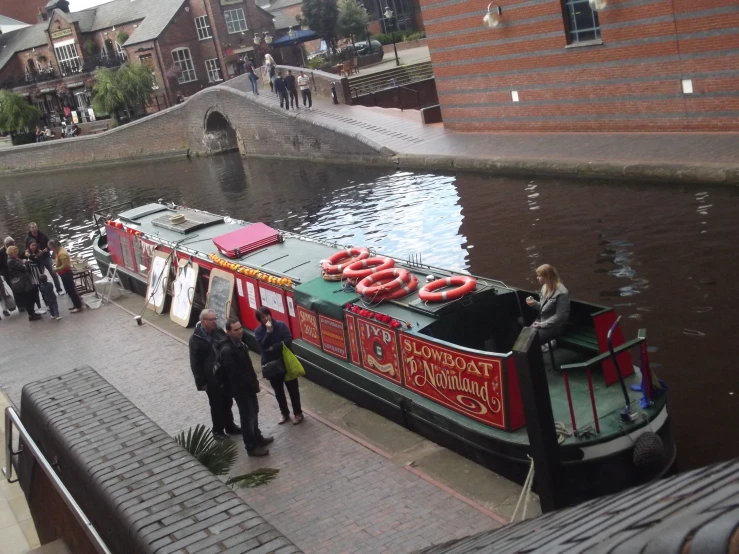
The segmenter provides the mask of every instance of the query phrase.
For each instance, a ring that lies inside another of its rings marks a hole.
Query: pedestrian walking
[[[70,308],[71,313],[79,313],[82,309],[82,303],[76,291],[70,257],[67,251],[60,244],[58,240],[49,240],[49,249],[54,253],[56,260],[54,268],[62,283],[66,292],[73,304],[73,308]]]
[[[29,272],[25,265],[25,261],[19,258],[19,249],[13,245],[7,248],[10,283],[13,293],[19,305],[23,306],[28,315],[29,321],[33,321],[41,319],[41,315],[35,313],[34,308],[35,299],[33,291],[33,286]]]
[[[284,103],[285,109],[289,111],[289,100],[288,96],[287,85],[281,71],[279,71],[276,78],[274,82],[276,91],[280,100],[280,107],[282,108]]]
[[[5,242],[0,248],[0,299],[3,303],[3,315],[7,317],[10,316],[9,310],[14,309],[15,302],[11,292],[10,294],[6,288],[10,286],[9,268],[8,267],[7,245]],[[9,240],[12,246],[13,242],[12,237],[9,237],[5,239],[6,243]]]
[[[270,88],[272,92],[275,92],[274,85],[274,81],[276,77],[276,64],[274,60],[270,54],[265,54],[264,61],[265,66],[267,71],[268,78],[270,82]]]
[[[258,86],[257,80],[258,82],[259,76],[256,74],[255,67],[253,62],[250,58],[247,62],[246,67],[247,74],[252,86],[253,93],[256,95],[259,95]]]
[[[43,274],[39,277],[40,283],[39,287],[42,298],[47,307],[52,319],[58,320],[62,319],[59,312],[57,297],[51,283],[49,283],[47,275]]]
[[[257,394],[260,390],[260,385],[251,360],[248,347],[246,343],[246,334],[239,320],[231,317],[226,324],[226,332],[227,338],[219,344],[221,368],[230,391],[238,407],[240,416],[242,433],[246,451],[249,456],[259,457],[269,455],[269,450],[265,447],[274,441],[273,437],[263,436],[258,426],[258,416],[259,408]]]
[[[186,98],[179,90],[176,94],[175,103],[176,104],[180,104],[184,102]]]
[[[39,230],[37,225],[34,221],[29,224],[29,232],[25,239],[26,249],[27,249],[30,242],[35,240],[38,244],[41,252],[40,262],[44,269],[48,271],[53,280],[57,294],[63,294],[59,279],[53,268],[48,237],[44,233]]]
[[[242,434],[242,429],[235,424],[232,411],[233,399],[227,384],[219,381],[216,377],[214,369],[218,356],[217,345],[227,339],[225,332],[217,327],[215,310],[206,309],[201,312],[198,323],[189,341],[190,364],[197,390],[206,392],[209,401],[212,423],[212,432],[215,440],[223,440],[227,438],[227,434]]]
[[[40,282],[40,277],[43,273],[43,268],[40,261],[41,252],[40,252],[38,243],[34,240],[33,240],[28,243],[26,254],[25,255],[28,262],[27,267],[34,287],[33,296],[34,294],[35,303],[38,308],[37,313],[44,313],[46,310],[41,309]]]
[[[290,101],[291,108],[296,109],[299,107],[297,92],[296,79],[292,74],[292,70],[287,70],[287,76],[284,77],[286,87]]]
[[[256,317],[260,324],[254,332],[261,351],[261,362],[263,369],[271,362],[282,361],[282,347],[290,348],[292,341],[292,336],[288,327],[285,323],[273,320],[271,312],[268,307],[262,306],[256,312]],[[299,424],[304,420],[301,404],[298,380],[285,381],[285,370],[278,375],[269,379],[271,385],[274,391],[282,416],[278,424],[283,424],[290,420],[290,412],[285,393],[285,387],[288,391],[293,409],[294,418],[293,425]]]
[[[312,110],[312,92],[310,89],[310,78],[308,77],[301,71],[298,78],[297,82],[301,93],[303,106],[306,107],[306,100],[308,103],[308,108]]]

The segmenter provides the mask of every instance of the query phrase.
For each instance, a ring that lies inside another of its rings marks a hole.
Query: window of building
[[[79,73],[82,68],[80,57],[79,57],[75,43],[72,42],[68,44],[55,45],[55,52],[62,75],[66,76],[73,73]]]
[[[601,36],[599,22],[597,13],[592,10],[588,0],[564,0],[565,17],[567,22],[568,40],[569,44],[591,41],[600,40]]]
[[[210,59],[205,61],[209,82],[213,82],[222,81],[223,78],[218,58],[214,59]]]
[[[208,16],[207,15],[195,18],[195,24],[199,39],[200,40],[208,39],[212,37]]]
[[[175,66],[179,68],[182,71],[178,77],[178,82],[181,84],[197,80],[189,48],[180,48],[172,51],[172,56]]]
[[[247,27],[243,8],[240,8],[231,10],[224,11],[224,17],[227,25],[227,29],[229,34],[245,31],[248,29]]]

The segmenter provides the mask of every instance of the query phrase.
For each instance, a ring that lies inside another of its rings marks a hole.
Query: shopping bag
[[[305,370],[297,358],[290,349],[283,345],[282,355],[284,364],[286,369],[285,381],[291,381],[296,379],[301,376],[305,376]]]
[[[16,309],[16,303],[12,292],[5,283],[1,277],[0,279],[0,286],[4,287],[6,295],[5,306],[7,311],[12,311]]]

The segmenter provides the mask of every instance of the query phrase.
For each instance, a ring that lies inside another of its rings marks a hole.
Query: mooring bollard
[[[561,468],[559,448],[543,356],[537,330],[526,326],[521,332],[512,349],[521,393],[532,458],[534,459],[536,488],[543,512],[548,512],[567,506],[561,486]]]

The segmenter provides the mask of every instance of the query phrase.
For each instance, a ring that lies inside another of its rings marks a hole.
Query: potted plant
[[[36,53],[36,59],[39,63],[43,63],[47,61],[47,57],[42,53],[38,53],[37,55]]]
[[[128,40],[129,36],[127,32],[125,31],[119,31],[116,37],[118,44],[122,45]]]

